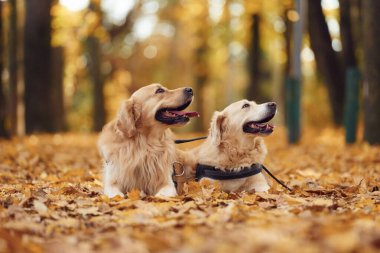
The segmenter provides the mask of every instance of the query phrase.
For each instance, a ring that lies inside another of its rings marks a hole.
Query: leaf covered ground
[[[344,146],[342,132],[330,130],[305,134],[302,143],[296,146],[287,146],[284,131],[279,130],[266,140],[269,152],[265,165],[295,190],[290,194],[274,183],[269,194],[222,193],[215,185],[190,183],[184,195],[173,199],[162,199],[147,197],[141,199],[138,192],[130,192],[125,199],[119,198],[109,199],[101,194],[101,161],[96,149],[96,135],[40,135],[0,142],[0,252],[180,252],[380,252],[380,147],[371,147],[366,144]]]

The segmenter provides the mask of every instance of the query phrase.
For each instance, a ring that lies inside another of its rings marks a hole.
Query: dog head
[[[247,138],[262,136],[267,136],[273,132],[273,125],[266,123],[269,121],[275,116],[277,110],[276,107],[276,103],[272,102],[257,104],[253,101],[241,100],[230,105],[221,112],[215,112],[211,122],[210,133],[211,141],[218,147],[222,142],[227,140],[242,143],[246,142]]]
[[[122,104],[118,114],[116,126],[119,131],[129,137],[135,136],[138,128],[147,129],[165,129],[171,126],[185,125],[189,121],[191,117],[195,117],[200,116],[195,112],[189,112],[183,111],[191,104],[193,97],[193,92],[191,88],[181,88],[170,90],[159,84],[152,84],[141,88],[135,92],[133,94],[129,99],[124,101]]]

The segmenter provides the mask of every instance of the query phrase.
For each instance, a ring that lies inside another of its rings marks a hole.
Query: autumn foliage
[[[186,186],[184,195],[170,199],[160,199],[152,197],[141,197],[138,191],[129,192],[125,198],[109,199],[102,194],[101,171],[101,161],[96,149],[96,135],[39,135],[0,142],[0,252],[132,252],[332,252],[378,252],[380,248],[380,190],[380,147],[370,147],[366,143],[345,147],[342,133],[335,130],[325,130],[321,132],[307,132],[299,146],[288,146],[283,131],[278,129],[267,141],[269,152],[265,165],[293,189],[291,193],[273,183],[270,193],[247,194],[243,193],[225,193],[219,190],[217,185],[190,183]]]

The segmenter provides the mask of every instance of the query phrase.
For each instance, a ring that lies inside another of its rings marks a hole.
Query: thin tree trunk
[[[371,144],[380,144],[380,119],[379,115],[380,101],[380,49],[380,17],[379,13],[380,7],[380,1],[376,0],[363,0],[363,27],[364,69],[366,85],[364,89],[365,97],[365,139]]]
[[[51,49],[50,45],[51,35],[51,20],[50,11],[52,0],[25,0],[26,11],[24,35],[24,66],[25,92],[24,96],[25,100],[25,121],[27,133],[40,132],[54,132],[54,121],[52,104],[51,65]]]
[[[87,41],[88,46],[89,64],[89,72],[93,87],[93,123],[94,121],[93,130],[96,131],[100,131],[104,125],[106,116],[105,111],[103,88],[103,83],[101,71],[101,57],[99,41],[96,37],[90,36]]]
[[[299,141],[301,132],[301,126],[300,117],[301,111],[300,107],[301,93],[302,78],[301,67],[301,54],[302,44],[303,30],[305,15],[306,4],[305,0],[295,0],[295,9],[299,14],[299,20],[296,21],[292,30],[292,49],[290,61],[290,73],[285,83],[286,113],[286,121],[288,136],[288,143],[296,143]]]
[[[202,114],[204,110],[203,91],[207,81],[208,77],[208,72],[207,59],[206,55],[208,50],[207,39],[203,37],[203,41],[199,47],[196,51],[196,58],[197,58],[196,62],[197,66],[196,71],[196,81],[195,85],[196,95],[195,94],[196,104],[195,102],[196,111]],[[202,117],[198,117],[194,122],[194,130],[197,131],[201,131],[203,130],[204,122]]]
[[[287,60],[284,66],[283,74],[284,72],[283,80],[283,84],[281,88],[281,97],[283,109],[284,113],[285,112],[287,111],[286,94],[286,82],[288,82],[290,78],[291,73],[291,69],[292,51],[291,52],[292,46],[291,48],[293,29],[293,22],[289,20],[288,15],[289,8],[286,8],[284,12],[284,17],[286,29],[284,33],[285,45],[285,51]],[[284,121],[287,122],[287,113],[284,114]]]
[[[311,45],[311,47],[314,52],[318,69],[322,76],[327,87],[333,116],[333,120],[336,125],[341,125],[343,121],[344,95],[345,94],[344,73],[336,52],[332,48],[332,42],[322,9],[320,0],[308,0],[308,27]]]
[[[341,39],[342,43],[343,61],[345,68],[356,67],[356,63],[355,50],[353,38],[351,21],[350,12],[350,0],[340,0],[340,19]]]
[[[351,21],[352,19],[351,27],[352,25],[353,43],[356,48],[362,48],[363,40],[362,35],[363,19],[362,4],[362,0],[351,0],[349,1],[351,8],[351,14],[352,16]]]
[[[260,24],[260,17],[258,13],[251,15],[252,22],[251,35],[251,43],[249,51],[248,62],[250,78],[249,86],[247,92],[247,98],[250,100],[255,100],[258,102],[262,102],[262,95],[260,91],[260,79],[259,81],[260,73],[260,28],[259,30]]]
[[[195,84],[195,100],[194,102],[196,111],[201,114],[205,111],[204,104],[204,89],[207,83],[209,75],[208,57],[207,56],[209,49],[208,43],[209,31],[207,23],[208,15],[208,5],[204,5],[202,11],[197,17],[205,23],[204,25],[198,28],[197,35],[201,40],[201,41],[196,50],[196,58],[195,62],[196,64],[195,68],[196,73]],[[199,117],[198,119],[194,121],[194,131],[203,131],[205,124],[203,117]]]
[[[18,101],[18,54],[17,50],[18,46],[18,40],[17,33],[18,35],[17,18],[17,0],[9,0],[10,7],[9,26],[9,32],[8,45],[9,49],[8,53],[9,69],[9,76],[10,98],[10,113],[11,131],[12,135],[16,135],[17,133],[18,117],[17,113]]]
[[[63,47],[53,47],[52,50],[52,84],[53,88],[52,95],[52,105],[54,113],[53,112],[54,120],[54,127],[56,131],[65,131],[65,123],[64,104],[63,81],[64,57],[63,55],[64,51]]]
[[[342,46],[343,60],[343,64],[345,75],[345,96],[344,119],[346,143],[354,143],[356,140],[357,124],[358,120],[359,102],[359,81],[360,75],[356,65],[355,49],[351,21],[351,0],[340,0],[340,25]]]
[[[2,9],[4,2],[0,2],[0,138],[3,137],[8,137],[8,133],[6,129],[6,114],[7,114],[5,98],[4,91],[3,83],[1,78],[3,70],[3,61],[4,57],[3,42],[3,25],[2,18],[3,20],[2,13]]]
[[[89,73],[93,88],[93,130],[96,131],[101,131],[101,130],[105,123],[106,119],[105,105],[104,96],[103,92],[104,80],[101,70],[101,56],[102,58],[100,44],[98,38],[93,35],[87,38]],[[101,17],[101,12],[100,8],[99,1],[92,0],[89,7],[90,11],[94,12]]]

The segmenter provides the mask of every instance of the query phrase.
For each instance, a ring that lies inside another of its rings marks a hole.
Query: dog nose
[[[271,109],[276,109],[276,103],[274,102],[270,102],[266,104],[268,105],[267,106]]]
[[[185,93],[192,95],[193,95],[193,92],[192,88],[188,87],[184,89]]]

